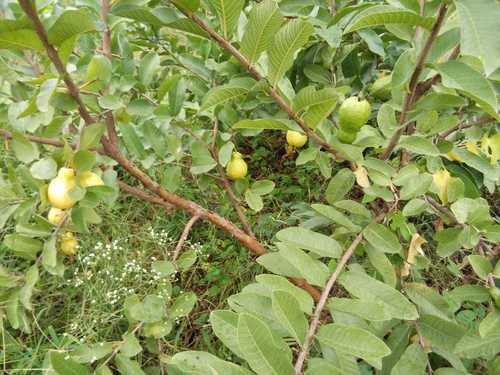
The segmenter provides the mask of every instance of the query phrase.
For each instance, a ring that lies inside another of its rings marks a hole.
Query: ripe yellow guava
[[[71,256],[76,254],[78,247],[78,242],[76,238],[74,236],[72,232],[66,232],[60,235],[60,249],[65,255],[69,255]]]
[[[289,145],[294,147],[299,148],[303,147],[306,143],[308,139],[306,135],[296,131],[288,130],[286,134],[286,138],[287,142]]]
[[[79,176],[79,185],[83,187],[100,186],[104,185],[104,183],[100,176],[90,171],[84,171],[86,172],[82,172]]]
[[[248,169],[247,164],[243,159],[241,154],[237,152],[233,153],[231,161],[227,165],[226,170],[227,174],[231,179],[235,180],[239,179],[244,178],[247,174]]]
[[[75,173],[73,169],[69,168],[61,168],[58,173],[57,177],[51,180],[48,186],[48,199],[51,205],[56,208],[61,209],[67,209],[72,207],[75,205],[76,201],[69,196],[69,192],[76,186]]]
[[[58,225],[61,223],[65,216],[65,211],[55,207],[51,207],[49,211],[47,216],[47,220],[52,224],[54,225]]]

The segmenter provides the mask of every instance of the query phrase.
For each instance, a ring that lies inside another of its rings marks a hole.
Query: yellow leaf
[[[448,158],[451,160],[461,162],[463,161],[457,154],[452,151],[449,151],[447,154]]]
[[[367,170],[364,167],[360,166],[354,172],[356,179],[357,184],[363,188],[367,188],[370,187],[370,182],[369,182]]]
[[[426,240],[417,233],[415,233],[412,237],[408,251],[407,258],[404,266],[401,272],[401,277],[406,277],[410,274],[410,270],[411,266],[415,263],[416,258],[418,254],[425,255],[422,249],[422,245],[427,242]]]
[[[490,157],[490,161],[492,165],[496,164],[500,156],[500,133],[498,133],[490,137],[484,136],[481,142],[481,149],[484,153]]]
[[[475,141],[470,141],[466,142],[466,149],[470,152],[476,155],[480,155],[480,153]]]
[[[438,190],[438,195],[440,199],[443,204],[447,204],[448,202],[448,187],[452,178],[449,172],[445,169],[438,171],[433,174],[433,181],[434,183],[437,187],[439,191]]]

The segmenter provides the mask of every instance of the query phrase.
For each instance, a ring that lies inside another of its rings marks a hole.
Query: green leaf
[[[417,136],[402,136],[400,141],[398,147],[404,148],[414,153],[429,156],[438,156],[441,154],[437,146],[433,144],[431,140],[423,137]]]
[[[339,243],[334,239],[323,234],[317,233],[305,228],[299,227],[291,227],[279,231],[276,235],[277,239],[291,245],[307,250],[311,251],[323,257],[338,258],[342,255],[342,249]]]
[[[270,193],[274,190],[275,185],[273,181],[267,180],[261,180],[255,182],[251,185],[251,189],[253,193],[260,195],[266,195]]]
[[[418,313],[413,304],[407,300],[405,296],[395,289],[365,274],[358,272],[349,271],[342,274],[339,278],[339,283],[346,288],[348,292],[358,298],[385,304],[392,317],[407,320],[414,320],[418,317]]]
[[[483,256],[479,255],[469,255],[467,258],[474,271],[478,276],[484,280],[487,280],[489,274],[493,271],[493,267],[489,260]]]
[[[111,78],[112,72],[112,65],[110,60],[106,56],[100,55],[96,55],[92,57],[92,58],[87,67],[87,73],[86,77],[87,81],[99,80],[106,84],[108,83]]]
[[[192,292],[186,292],[188,293],[183,293],[178,297],[176,298],[169,311],[169,317],[174,318],[174,319],[180,317],[188,315],[194,307],[197,301],[197,295]]]
[[[372,223],[366,227],[363,231],[364,238],[377,250],[385,253],[398,254],[402,254],[402,247],[396,235],[388,228],[381,224],[376,223]]]
[[[434,22],[433,18],[427,17],[423,17],[411,11],[397,7],[382,5],[377,6],[373,6],[363,10],[357,14],[345,28],[344,33],[348,33],[365,28],[374,26],[383,25],[401,24],[413,26],[419,26],[430,30]]]
[[[88,171],[92,169],[96,162],[96,156],[95,152],[90,151],[86,150],[80,150],[78,151],[77,151],[73,158],[73,162],[76,169],[76,170],[80,172],[84,171]]]
[[[308,86],[301,90],[295,97],[292,104],[294,111],[298,113],[305,112],[302,116],[305,122],[310,128],[315,129],[334,109],[337,103],[338,95],[335,89],[327,88],[316,91],[313,86]]]
[[[5,246],[13,251],[15,255],[31,260],[35,260],[39,251],[42,250],[43,244],[41,241],[23,235],[13,234],[7,234],[4,238],[3,243]]]
[[[263,201],[260,195],[255,193],[251,190],[246,190],[245,193],[245,200],[249,207],[256,212],[258,212],[263,209]]]
[[[278,338],[272,334],[270,328],[261,320],[247,313],[241,313],[238,320],[237,333],[238,345],[246,360],[253,371],[260,375],[294,375],[295,373],[288,353],[282,349],[287,345],[283,342],[277,345]]]
[[[378,55],[384,59],[385,55],[384,45],[382,40],[378,34],[374,30],[368,29],[370,30],[359,30],[357,33],[364,41],[367,45],[370,51]]]
[[[497,113],[498,107],[497,99],[493,88],[490,82],[477,71],[464,63],[454,60],[435,66],[436,70],[441,74],[443,85],[449,88],[456,89],[474,100],[486,112],[495,118],[500,119],[500,117]]]
[[[48,180],[54,178],[57,174],[57,163],[51,158],[44,158],[34,162],[30,168],[31,175],[35,178],[42,180]]]
[[[172,262],[168,261],[156,261],[152,263],[152,269],[159,274],[164,277],[167,277],[175,273],[176,271],[175,267]]]
[[[132,360],[121,354],[117,354],[115,358],[115,363],[118,369],[122,375],[146,375],[145,373],[141,368],[138,362]]]
[[[332,206],[338,201],[344,198],[344,197],[351,189],[354,185],[355,181],[355,177],[350,169],[345,168],[338,171],[335,176],[331,179],[328,185],[325,193],[326,199]]]
[[[334,298],[336,297],[330,299],[328,307],[332,311],[332,315],[335,315],[334,311],[338,311],[354,315],[366,320],[373,321],[384,321],[389,320],[393,317],[387,310],[384,304],[379,304],[381,303],[365,300],[342,298]]]
[[[280,250],[280,255],[290,263],[294,268],[298,270],[300,275],[313,285],[324,286],[328,278],[329,274],[328,268],[323,263],[307,254],[294,246],[281,243],[276,244]]]
[[[369,261],[372,265],[382,277],[383,281],[391,287],[395,288],[397,284],[397,278],[394,266],[392,264],[386,255],[381,251],[376,250],[374,247],[370,245],[366,247],[366,253],[368,257]]]
[[[200,111],[203,111],[218,105],[220,105],[247,95],[253,85],[255,81],[251,79],[237,79],[239,80],[234,80],[228,84],[221,86],[213,88],[205,95]]]
[[[304,375],[343,375],[342,371],[338,368],[333,365],[330,361],[324,359],[316,358],[310,358],[307,363],[307,369]]]
[[[250,12],[248,22],[241,43],[240,51],[247,58],[250,63],[255,63],[263,52],[267,49],[272,37],[273,37],[281,25],[282,17],[279,9],[275,1],[271,0],[266,0],[259,4],[255,4]]]
[[[229,40],[234,30],[239,19],[240,14],[244,5],[244,0],[233,0],[229,1],[225,0],[207,0],[214,8],[216,10],[222,32],[223,37],[227,40]]]
[[[58,375],[87,375],[91,373],[88,368],[70,359],[68,354],[61,352],[52,351],[49,353],[51,366]]]
[[[479,325],[479,333],[481,337],[492,336],[500,336],[500,309],[493,307],[489,314],[483,319]]]
[[[391,375],[411,375],[424,374],[426,370],[427,364],[428,359],[426,354],[422,348],[419,344],[412,344],[406,349],[401,358],[394,367],[391,372]]]
[[[96,123],[89,125],[84,128],[80,140],[80,149],[87,149],[92,148],[99,144],[101,138],[105,131],[105,125],[102,123]]]
[[[176,353],[168,363],[176,365],[176,369],[179,369],[183,372],[171,372],[169,367],[169,373],[176,374],[203,375],[207,374],[234,375],[251,375],[252,373],[248,370],[235,364],[225,361],[224,361],[209,353],[200,351],[191,351],[187,352]]]
[[[451,291],[447,293],[447,296],[460,305],[464,302],[469,302],[484,303],[490,301],[490,296],[487,288],[479,285],[469,285],[463,285],[455,288]]]
[[[31,49],[39,51],[43,51],[44,47],[38,36],[34,30],[24,29],[20,29],[20,30],[0,32],[0,49]]]
[[[52,96],[55,91],[58,81],[58,79],[46,79],[40,86],[40,91],[36,98],[36,105],[40,112],[47,112],[49,109],[49,102]]]
[[[212,157],[205,143],[197,140],[193,142],[191,146],[192,164],[190,170],[191,174],[200,174],[208,172],[216,166],[216,162]]]
[[[497,21],[500,17],[500,8],[495,0],[455,0],[454,2],[457,9],[460,23],[461,38],[460,43],[461,54],[466,55],[475,56],[482,60],[487,77],[500,67],[500,39],[496,36],[500,35],[500,25]]]
[[[81,363],[91,363],[104,357],[113,352],[113,343],[100,343],[98,344],[90,345],[84,344],[79,346],[71,352],[71,356],[76,362]]]
[[[363,329],[352,326],[347,326],[337,323],[322,325],[317,334],[317,338],[320,342],[333,348],[337,351],[345,353],[361,358],[371,360],[369,359],[381,358],[389,355],[391,351],[384,342],[370,332]]]
[[[267,51],[269,60],[269,81],[274,88],[286,72],[293,64],[295,53],[307,43],[314,30],[313,26],[305,21],[295,19],[290,21],[277,32],[273,40],[270,44]]]
[[[430,315],[422,315],[419,321],[419,325],[422,335],[432,343],[432,345],[453,353],[455,346],[465,334],[466,330],[465,328],[452,321],[442,319],[436,316]]]
[[[272,292],[272,306],[273,312],[278,322],[285,327],[287,331],[292,335],[299,344],[303,345],[308,329],[308,323],[304,313],[301,311],[298,300],[291,294],[284,291],[277,290]]]
[[[277,275],[269,274],[261,274],[256,276],[256,281],[261,285],[263,285],[267,288],[272,292],[277,290],[287,292],[295,297],[299,303],[300,308],[305,314],[311,315],[313,307],[313,301],[311,295],[306,292],[302,289],[297,287],[285,278]]]
[[[293,127],[289,126],[287,120],[280,120],[274,119],[268,118],[270,119],[261,119],[253,120],[247,119],[239,121],[233,125],[233,129],[259,129],[280,130],[288,130]]]
[[[39,274],[38,265],[34,264],[26,271],[25,276],[25,283],[19,291],[19,300],[26,310],[32,311],[33,309],[31,299],[33,292],[35,286],[39,279]]]
[[[454,352],[460,356],[469,359],[473,359],[479,357],[486,358],[490,358],[496,355],[500,352],[500,335],[483,337],[468,335],[470,334],[466,334],[456,345]]]
[[[143,144],[141,140],[137,134],[135,129],[133,125],[121,123],[119,126],[119,129],[123,138],[123,140],[127,148],[127,150],[141,160],[145,158],[146,155]]]
[[[12,147],[14,151],[16,158],[22,162],[27,163],[31,162],[39,157],[39,151],[36,145],[28,140],[23,134],[17,132],[13,132],[12,139]]]
[[[433,315],[449,321],[452,317],[451,308],[445,298],[441,296],[438,292],[424,284],[416,283],[405,284],[405,291],[409,298],[419,307],[422,314]]]
[[[122,2],[112,7],[111,12],[113,15],[126,18],[129,18],[140,22],[147,23],[156,27],[159,27],[163,25],[163,22],[146,7],[139,6],[129,2]]]
[[[227,347],[233,352],[241,358],[245,358],[244,357],[240,350],[238,343],[237,333],[238,319],[238,315],[232,311],[226,310],[215,310],[210,315],[210,322],[213,330],[215,334],[224,344]]]
[[[198,0],[172,0],[175,5],[180,7],[180,8],[190,12],[194,12],[198,9],[200,5],[200,1]]]
[[[186,90],[187,88],[185,79],[181,78],[174,83],[170,89],[168,93],[168,97],[170,112],[171,116],[177,116],[180,112],[184,103],[186,94]]]
[[[136,355],[142,351],[142,348],[138,340],[133,333],[127,333],[123,335],[122,336],[122,340],[123,339],[119,349],[120,353],[126,357],[132,357]]]
[[[330,206],[321,204],[311,204],[311,208],[334,222],[335,223],[343,226],[351,231],[358,232],[362,229],[358,225],[354,224],[348,217],[334,208]]]
[[[436,233],[435,238],[438,242],[438,245],[436,250],[438,255],[442,257],[446,257],[451,255],[455,252],[461,249],[461,248],[465,243],[464,229],[460,228],[446,228]]]
[[[156,72],[160,66],[160,58],[158,54],[153,52],[145,54],[141,59],[138,71],[139,81],[147,88],[151,83]]]
[[[47,32],[49,43],[56,45],[60,45],[65,41],[81,33],[95,30],[95,26],[91,14],[85,9],[84,8],[77,10],[67,10],[63,12],[52,26]],[[74,21],[78,19],[78,23]]]

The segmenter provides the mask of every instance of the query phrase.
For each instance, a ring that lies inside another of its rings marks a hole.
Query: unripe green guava
[[[344,101],[340,107],[339,112],[339,124],[342,130],[347,131],[353,131],[357,132],[368,120],[371,112],[371,108],[370,103],[366,100],[360,100],[355,96],[349,98]]]
[[[356,138],[357,134],[357,132],[353,131],[355,132],[347,131],[349,130],[338,129],[336,134],[338,139],[343,143],[350,144],[352,144]]]
[[[375,98],[383,100],[387,100],[390,99],[391,95],[391,82],[392,78],[390,74],[386,76],[382,76],[375,81],[372,86],[370,90],[370,92]]]

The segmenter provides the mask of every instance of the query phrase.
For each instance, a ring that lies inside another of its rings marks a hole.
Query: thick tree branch
[[[266,81],[266,78],[261,75],[244,55],[243,55],[228,41],[225,38],[210,27],[202,20],[193,13],[186,10],[174,3],[173,5],[187,17],[193,21],[224,49],[228,52],[258,81]],[[273,87],[267,90],[268,94],[272,97],[281,109],[287,113],[289,117],[297,123],[311,140],[315,142],[327,151],[340,159],[343,158],[332,147],[331,145],[319,136],[307,126],[303,119],[298,115],[281,95]]]
[[[399,142],[401,136],[406,128],[405,122],[407,113],[411,108],[415,100],[418,81],[421,73],[424,67],[424,65],[433,43],[438,35],[444,20],[447,10],[447,5],[441,4],[439,9],[437,18],[433,26],[430,34],[423,48],[417,61],[416,66],[410,79],[409,88],[409,93],[406,95],[402,110],[399,119],[399,127],[390,140],[388,145],[384,151],[380,156],[381,159],[385,160],[390,157],[394,149]]]
[[[447,217],[452,224],[456,225],[460,224],[459,223],[452,211],[448,209],[448,208],[441,205],[435,200],[431,197],[427,195],[426,194],[425,199],[437,212],[438,212],[442,214]]]
[[[296,375],[302,374],[302,370],[306,359],[310,350],[310,347],[314,339],[319,323],[321,315],[324,309],[332,289],[338,277],[354,253],[356,248],[363,238],[363,234],[361,231],[344,253],[322,292],[320,299],[316,306],[304,343],[295,363],[295,371]],[[373,221],[377,222],[381,221],[386,213],[382,213]]]
[[[57,147],[63,147],[64,143],[58,140],[57,140],[50,138],[42,137],[31,135],[24,135],[26,138],[33,142]],[[0,137],[4,138],[9,140],[12,139],[12,133],[4,129],[0,129]]]
[[[236,225],[214,212],[204,208],[193,202],[178,196],[165,190],[155,181],[121,153],[116,143],[114,143],[104,136],[100,141],[103,144],[105,153],[119,163],[128,172],[142,183],[144,187],[152,192],[166,202],[193,215],[209,221],[221,229],[225,230],[238,240],[241,244],[257,255],[262,255],[267,252],[263,245],[240,229]],[[87,125],[91,124],[95,121],[87,109],[81,98],[80,93],[78,88],[66,70],[57,52],[54,48],[48,41],[47,34],[39,18],[37,13],[30,0],[19,0],[20,5],[28,17],[33,23],[36,31],[50,59],[53,63],[67,86],[70,94],[77,103],[80,115],[84,120]],[[302,279],[290,279],[297,285],[309,292],[315,300],[319,300],[320,292]]]
[[[465,123],[461,123],[439,134],[439,138],[441,139],[445,139],[446,138],[454,132],[473,127],[477,126],[481,126],[488,125],[496,121],[497,120],[493,118],[488,116],[485,116],[476,121],[466,124]]]

